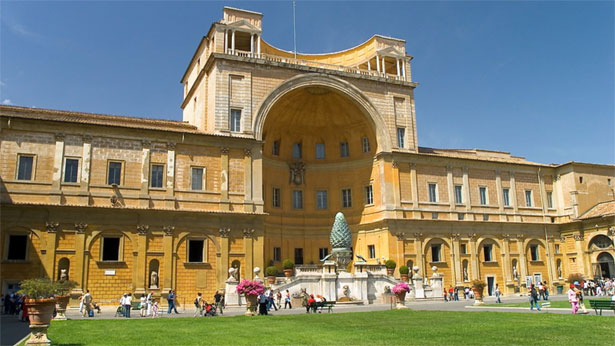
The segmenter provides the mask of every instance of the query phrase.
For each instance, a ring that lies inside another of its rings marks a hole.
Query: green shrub
[[[399,273],[403,275],[405,275],[409,274],[409,268],[407,266],[403,265],[399,268]]]
[[[395,269],[396,265],[396,262],[392,260],[387,260],[385,263],[386,268],[391,269]]]
[[[472,287],[477,290],[480,291],[484,290],[487,284],[484,281],[480,280],[473,280],[472,283]]]
[[[293,269],[294,267],[294,263],[289,259],[285,259],[283,262],[283,268],[286,269]]]
[[[274,266],[270,266],[266,268],[265,271],[266,276],[276,276],[278,272],[278,269]]]
[[[65,296],[67,295],[77,286],[77,282],[69,280],[64,280],[62,281],[58,281],[56,282],[57,288],[57,294],[60,296]]]
[[[58,292],[58,283],[52,281],[46,277],[42,277],[40,278],[28,279],[21,281],[20,285],[20,289],[18,293],[27,295],[29,299],[42,299],[53,298]]]

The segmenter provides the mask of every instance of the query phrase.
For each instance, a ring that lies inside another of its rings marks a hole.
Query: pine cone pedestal
[[[346,272],[347,270],[348,265],[352,260],[352,252],[350,249],[346,248],[334,248],[332,251],[333,258],[337,265],[337,270],[340,272]]]

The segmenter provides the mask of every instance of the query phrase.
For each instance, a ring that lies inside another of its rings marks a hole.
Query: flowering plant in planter
[[[401,283],[397,283],[392,289],[392,292],[395,294],[406,293],[410,291],[410,287],[407,283],[403,282],[399,282]]]
[[[264,293],[264,287],[262,283],[255,281],[246,280],[242,280],[237,286],[235,291],[239,294],[243,294],[247,296],[256,296],[261,294]]]

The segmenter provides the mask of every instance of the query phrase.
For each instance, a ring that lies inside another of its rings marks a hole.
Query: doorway
[[[493,276],[487,276],[487,284],[488,294],[489,296],[493,296],[495,292],[495,277]]]
[[[541,282],[542,282],[542,274],[538,273],[535,273],[534,276],[534,284],[537,285]]]
[[[602,278],[615,278],[615,263],[612,255],[606,252],[602,252],[604,253],[599,254],[597,258],[598,263],[600,271]]]

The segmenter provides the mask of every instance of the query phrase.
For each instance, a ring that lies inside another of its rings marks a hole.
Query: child
[[[155,299],[151,302],[153,302],[152,309],[152,316],[153,318],[157,317],[158,313],[158,303]]]

